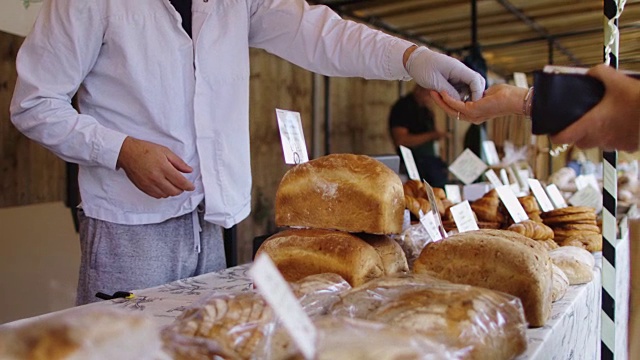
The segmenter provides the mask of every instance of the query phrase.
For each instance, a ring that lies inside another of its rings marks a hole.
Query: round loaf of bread
[[[283,177],[276,194],[275,205],[275,221],[278,226],[283,226],[340,230],[348,232],[363,232],[375,234],[399,234],[402,230],[405,202],[403,187],[401,180],[393,171],[382,163],[368,156],[348,154],[331,154],[293,167]]]

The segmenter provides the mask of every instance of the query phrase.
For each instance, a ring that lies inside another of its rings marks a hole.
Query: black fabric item
[[[192,14],[191,10],[192,4],[192,0],[170,0],[171,3],[175,8],[181,16],[182,20],[182,26],[189,36],[192,37]]]
[[[392,108],[389,117],[389,129],[396,127],[405,127],[410,134],[417,134],[434,131],[435,129],[433,113],[426,107],[420,106],[415,99],[412,92],[397,101]],[[434,146],[434,142],[430,141],[411,148],[414,158],[426,156],[435,156]]]

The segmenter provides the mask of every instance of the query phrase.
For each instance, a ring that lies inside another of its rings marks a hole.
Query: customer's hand
[[[481,99],[485,86],[485,81],[482,76],[469,68],[458,60],[448,56],[430,50],[425,47],[419,47],[412,52],[406,64],[406,68],[410,76],[422,87],[440,92],[447,92],[453,99],[460,100],[460,95],[453,85],[461,85],[468,86],[471,92],[471,99],[476,100]]]
[[[629,151],[637,150],[639,146],[640,128],[640,81],[625,75],[606,65],[599,65],[589,70],[588,74],[602,81],[605,87],[605,94],[602,100],[593,108],[571,125],[551,138],[554,143],[572,143],[581,148],[601,147],[606,150],[611,150],[615,149]]]
[[[465,102],[452,98],[445,92],[439,92],[431,91],[431,96],[436,103],[452,117],[478,124],[495,117],[516,114],[522,114],[525,96],[528,90],[514,86],[505,84],[501,84],[492,86],[484,92],[484,96],[477,101]]]
[[[121,148],[117,163],[118,167],[123,169],[128,177],[136,187],[148,195],[157,198],[164,198],[178,195],[185,191],[193,191],[195,186],[180,173],[191,173],[193,169],[169,149],[163,146],[130,137],[127,137],[124,142]]]

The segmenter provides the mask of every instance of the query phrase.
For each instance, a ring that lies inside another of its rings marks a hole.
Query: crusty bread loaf
[[[399,234],[402,230],[405,203],[402,183],[397,174],[380,162],[367,156],[347,154],[331,154],[293,167],[283,177],[276,194],[275,205],[275,219],[278,226],[330,229],[352,232],[363,232],[375,234]]]
[[[452,282],[484,287],[508,293],[520,298],[523,304],[527,320],[532,327],[543,326],[550,314],[552,297],[552,263],[546,250],[538,242],[513,232],[496,230],[478,230],[455,235],[443,240],[428,244],[414,263],[414,273],[427,273]]]
[[[401,273],[407,273],[409,270],[406,256],[400,244],[386,235],[375,235],[362,233],[357,235],[372,246],[381,258],[385,275],[393,275]]]
[[[263,253],[269,255],[287,281],[297,281],[309,275],[325,273],[335,273],[341,276],[353,286],[357,286],[369,280],[384,275],[384,265],[380,256],[372,246],[357,236],[352,234],[338,231],[318,229],[290,229],[273,235],[262,244],[258,251],[256,256]]]

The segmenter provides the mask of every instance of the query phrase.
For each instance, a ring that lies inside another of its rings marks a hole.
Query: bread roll
[[[560,268],[564,272],[568,279],[570,285],[580,284],[590,282],[593,278],[593,267],[595,263],[595,259],[591,253],[583,249],[572,246],[565,246],[549,252],[549,254],[554,264]]]
[[[526,220],[519,223],[509,226],[508,229],[509,231],[513,231],[530,238],[536,240],[545,240],[554,238],[554,231],[549,227],[541,223],[536,222],[531,220]]]
[[[554,264],[552,265],[553,273],[553,284],[552,297],[552,301],[555,302],[563,298],[567,291],[569,284],[570,286],[569,280],[563,270]]]
[[[535,241],[513,232],[494,230],[478,230],[455,235],[440,241],[428,244],[414,263],[414,273],[428,273],[440,278],[453,282],[483,287],[511,294],[521,299],[527,320],[532,327],[543,326],[550,315],[552,295],[552,270],[550,258],[545,249]]]
[[[392,239],[388,236],[367,234],[362,233],[357,235],[362,239],[372,246],[381,258],[385,275],[393,275],[401,273],[407,273],[409,270],[406,256],[399,243]]]
[[[540,208],[538,206],[537,201],[534,196],[528,195],[530,196],[525,196],[517,198],[527,214],[536,212],[540,212]]]
[[[278,226],[333,229],[349,232],[363,232],[377,234],[399,234],[402,230],[405,202],[401,180],[392,170],[380,162],[364,155],[341,154],[332,154],[292,167],[283,177],[276,194],[275,205],[275,219]]]
[[[287,281],[297,281],[309,275],[325,273],[334,273],[340,275],[353,286],[357,286],[377,277],[384,275],[384,265],[380,256],[372,246],[355,235],[338,231],[318,229],[290,229],[273,235],[262,244],[256,255],[268,254]]]

